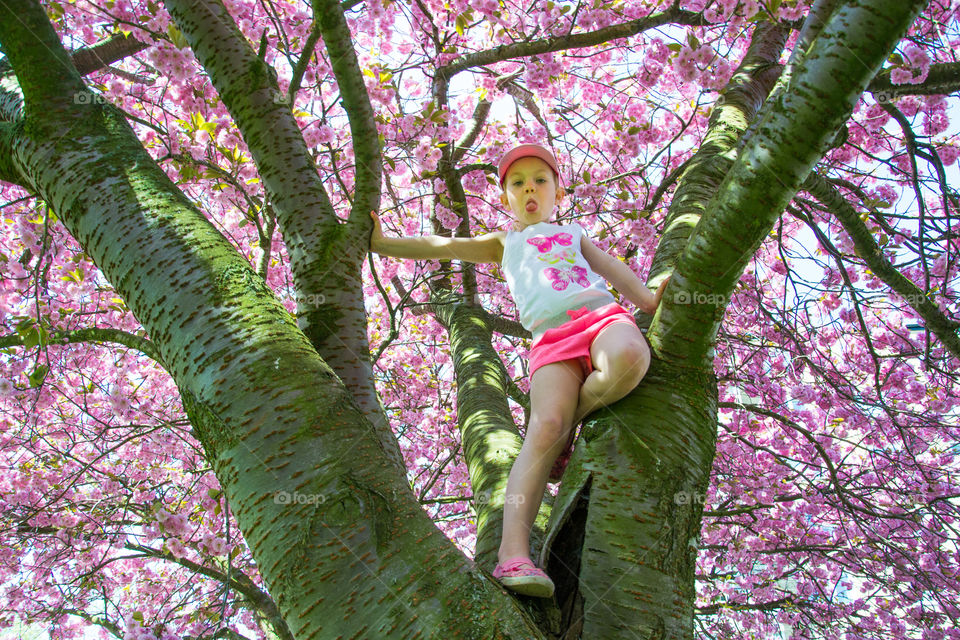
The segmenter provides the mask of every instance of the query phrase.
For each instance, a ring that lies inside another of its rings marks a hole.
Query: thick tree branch
[[[530,638],[539,635],[519,608],[442,534],[415,500],[403,471],[392,465],[378,435],[340,379],[292,322],[289,314],[246,260],[159,168],[116,109],[92,103],[61,110],[34,110],[20,129],[13,161],[123,298],[155,342],[180,392],[184,407],[269,589],[295,637],[356,637],[402,626],[409,637],[455,627],[468,617],[478,637]],[[32,0],[4,0],[15,5],[39,31],[28,33],[20,21],[0,20],[0,42],[6,51],[12,42],[34,49],[16,73],[41,84],[50,63],[60,59],[63,49],[41,5]],[[308,504],[270,499],[270,490],[325,498]],[[374,602],[385,609],[378,622],[349,614]],[[332,592],[338,600],[320,608],[318,598]],[[419,607],[411,617],[411,602],[432,602],[439,606]],[[436,567],[445,569],[444,581],[436,581]]]
[[[74,65],[81,76],[85,76],[148,48],[153,45],[135,39],[131,36],[120,34],[107,39],[92,46],[73,51],[71,55]]]
[[[865,88],[925,2],[915,1],[871,5],[845,4],[836,10],[814,41],[802,65],[797,68],[776,101],[768,101],[755,128],[716,195],[685,246],[648,336],[655,351],[670,352],[672,357],[685,362],[713,361],[712,351],[726,302],[743,270],[778,217],[847,118]]]
[[[49,343],[73,344],[94,342],[99,343],[110,343],[119,345],[139,351],[164,367],[159,351],[154,343],[146,338],[117,329],[109,328],[88,328],[71,331],[56,331],[49,334]],[[0,336],[0,348],[7,348],[15,346],[23,346],[25,342],[25,337],[18,334]]]
[[[749,49],[721,95],[711,114],[706,135],[696,153],[684,163],[678,187],[664,223],[665,227],[650,269],[650,286],[657,286],[672,268],[675,261],[687,245],[690,237],[731,166],[737,145],[776,82],[781,70],[777,62],[787,38],[787,30],[773,23],[766,22],[756,25]]]
[[[281,616],[280,612],[271,596],[260,588],[244,573],[232,567],[229,575],[212,567],[194,562],[186,558],[176,556],[169,552],[135,544],[126,544],[125,548],[132,551],[136,551],[146,556],[157,558],[175,563],[199,574],[218,581],[240,594],[258,610],[264,615],[280,640],[294,640],[289,628]]]
[[[706,23],[701,13],[680,10],[678,1],[669,9],[661,13],[587,32],[523,42],[518,42],[462,56],[449,65],[436,69],[437,76],[442,76],[448,79],[467,69],[492,64],[506,60],[532,56],[569,49],[585,48],[628,37],[644,31],[669,24],[679,25],[702,26]]]
[[[71,51],[69,55],[78,73],[82,76],[90,74],[149,47],[152,45],[137,40],[130,36],[118,34],[94,45]],[[5,58],[0,61],[0,76],[12,70],[9,60]]]
[[[23,179],[12,160],[12,155],[13,143],[16,137],[16,127],[13,123],[0,121],[0,180],[13,184],[21,184]],[[7,95],[0,86],[0,103]]]
[[[776,64],[787,38],[787,31],[774,23],[765,22],[757,25],[747,52],[713,109],[703,141],[695,154],[665,180],[668,184],[680,171],[680,183],[674,196],[664,224],[665,228],[652,263],[650,274],[659,278],[651,284],[658,284],[688,241],[707,204],[732,164],[732,153],[740,138],[756,115],[779,75],[780,67]],[[654,198],[659,198],[659,189]]]
[[[380,189],[382,166],[379,137],[373,110],[355,51],[351,31],[346,21],[343,9],[336,0],[313,0],[314,18],[324,42],[345,110],[348,116],[356,166],[355,189],[350,219],[351,233],[365,241],[358,244],[366,248],[372,223],[368,212],[379,208]]]
[[[251,153],[275,209],[290,255],[295,277],[302,277],[303,263],[309,261],[317,246],[331,240],[338,225],[336,216],[285,96],[280,92],[275,73],[254,51],[224,6],[217,0],[191,2],[168,0],[165,4],[237,125]]]
[[[889,102],[899,97],[909,95],[930,95],[949,94],[960,91],[960,62],[931,64],[927,77],[923,82],[916,84],[906,84],[894,85],[890,79],[891,70],[885,70],[876,76],[867,88],[874,96],[878,102]]]
[[[449,294],[444,298],[437,294],[434,299],[437,318],[448,330],[457,385],[458,425],[475,500],[474,505],[477,515],[476,562],[491,570],[496,561],[502,527],[506,485],[511,466],[522,445],[522,439],[507,405],[508,377],[499,356],[491,346],[492,331],[478,307],[460,302],[459,296]],[[533,530],[534,546],[539,546],[544,533],[541,526]],[[550,503],[548,499],[541,507],[540,513],[545,518],[549,516]]]
[[[17,76],[18,83],[24,97],[26,111],[37,110],[48,111],[52,109],[65,110],[74,106],[76,96],[88,93],[85,85],[53,30],[49,28],[49,22],[43,13],[23,10],[30,0],[6,0],[0,3],[0,25],[16,23],[17,28],[0,28],[4,54]],[[44,69],[42,76],[23,72],[29,69]]]

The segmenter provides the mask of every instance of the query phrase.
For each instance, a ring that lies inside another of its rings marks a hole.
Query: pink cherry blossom
[[[706,637],[807,638],[960,638],[956,628],[960,557],[956,532],[958,361],[934,336],[911,302],[865,263],[865,255],[833,210],[801,190],[753,255],[721,315],[713,365],[721,407],[716,417],[716,451],[709,488],[695,498],[704,508],[696,570],[697,631]],[[74,343],[51,339],[78,330],[111,328],[144,337],[144,328],[53,211],[25,189],[0,182],[0,334],[10,346],[0,348],[0,578],[0,626],[34,619],[57,640],[95,635],[94,626],[63,610],[104,610],[120,635],[131,640],[211,637],[213,618],[244,637],[266,637],[250,604],[189,565],[241,573],[265,591],[258,569],[167,371],[134,349],[100,341]],[[680,8],[700,15],[685,24],[671,24],[580,49],[557,49],[475,65],[455,75],[444,103],[433,93],[439,68],[475,54],[581,34],[667,11],[671,2],[505,4],[430,1],[356,4],[346,14],[383,153],[381,220],[390,235],[418,235],[467,224],[473,234],[510,229],[491,167],[515,141],[550,141],[561,164],[566,192],[557,218],[579,223],[600,247],[646,277],[691,159],[703,143],[719,96],[742,59],[758,22],[774,5],[746,0],[682,0]],[[111,3],[48,3],[68,49],[93,45],[121,29],[148,44],[147,49],[84,76],[97,95],[126,112],[139,139],[174,183],[255,268],[265,255],[266,283],[293,315],[298,309],[283,228],[267,234],[269,193],[244,136],[161,3],[121,0]],[[929,3],[881,71],[898,89],[891,101],[910,126],[913,144],[872,93],[865,94],[846,125],[846,142],[827,152],[814,168],[852,209],[888,261],[951,321],[957,320],[956,91],[928,87],[931,69],[955,61],[958,4]],[[514,321],[517,312],[498,265],[448,266],[373,256],[377,280],[364,259],[362,286],[374,381],[398,440],[413,492],[439,528],[468,556],[474,555],[478,526],[458,423],[458,399],[448,333],[430,310],[430,278],[466,282],[460,270],[473,269],[479,302],[488,313]],[[358,175],[349,118],[323,42],[316,44],[291,109],[337,216],[349,215]],[[229,0],[225,5],[245,37],[277,73],[278,97],[284,97],[314,24],[310,5]],[[529,341],[497,327],[491,341],[511,382],[510,415],[523,428]],[[482,98],[493,106],[456,162],[465,196],[463,218],[437,168],[471,130]],[[774,14],[793,34],[777,61],[787,60],[811,2],[776,2]],[[698,213],[673,224],[696,225]],[[942,186],[936,157],[948,171]]]

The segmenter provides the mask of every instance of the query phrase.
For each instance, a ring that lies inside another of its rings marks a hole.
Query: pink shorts
[[[633,316],[617,303],[612,303],[591,311],[585,307],[567,312],[571,320],[558,327],[546,331],[531,347],[529,355],[529,370],[531,375],[539,368],[547,364],[572,359],[578,359],[585,377],[593,370],[590,356],[590,348],[594,340],[601,331],[612,324],[627,323],[637,326]]]

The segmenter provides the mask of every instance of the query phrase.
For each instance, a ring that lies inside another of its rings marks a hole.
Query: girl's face
[[[559,186],[553,171],[547,163],[537,157],[524,157],[511,164],[505,177],[501,202],[511,210],[517,222],[518,230],[540,222],[545,222],[551,219],[556,203],[562,199],[564,192]]]

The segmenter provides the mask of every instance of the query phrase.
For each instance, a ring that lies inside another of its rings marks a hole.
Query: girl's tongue
[[[537,208],[538,206],[535,200],[530,200],[526,202],[525,208],[527,212],[534,212]]]

